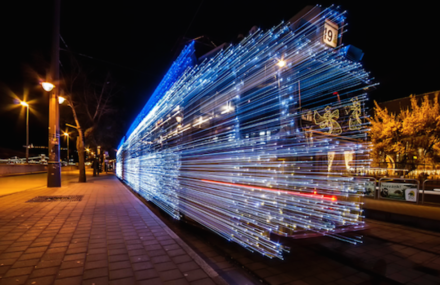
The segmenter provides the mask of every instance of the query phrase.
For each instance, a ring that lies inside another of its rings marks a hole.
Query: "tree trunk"
[[[71,107],[75,122],[76,122],[78,134],[79,134],[79,138],[77,140],[77,148],[79,160],[79,165],[78,163],[79,171],[79,181],[77,182],[86,182],[85,160],[84,151],[84,136],[78,120],[77,115],[72,102],[69,102],[70,107]]]
[[[86,182],[85,162],[84,149],[84,143],[82,131],[80,128],[78,129],[79,137],[77,141],[77,146],[79,161],[79,166],[78,164],[79,170],[79,181],[77,182]]]

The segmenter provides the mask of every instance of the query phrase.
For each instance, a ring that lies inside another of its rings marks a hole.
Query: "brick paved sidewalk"
[[[25,191],[0,198],[0,284],[32,284],[36,285],[49,284],[92,284],[96,285],[117,284],[225,284],[224,280],[130,192],[112,175],[102,175],[96,178],[88,177],[88,183],[71,183],[60,188],[47,188]],[[48,196],[50,195],[84,195],[81,202],[68,202],[64,201],[25,203],[36,196]]]

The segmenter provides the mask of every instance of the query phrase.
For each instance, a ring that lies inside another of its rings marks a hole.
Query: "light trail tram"
[[[340,232],[364,228],[360,199],[363,187],[354,181],[353,175],[358,171],[369,167],[368,148],[364,144],[366,125],[363,105],[367,98],[366,90],[374,85],[360,63],[362,52],[351,46],[343,46],[342,41],[345,25],[345,14],[336,8],[306,7],[298,16],[267,31],[255,30],[239,43],[220,50],[213,56],[197,63],[194,42],[185,47],[130,128],[117,150],[117,175],[143,197],[152,202],[176,219],[186,216],[227,239],[236,242],[250,250],[272,257],[282,258],[283,246],[270,239],[270,233],[290,237],[307,237],[315,235],[325,235],[355,243],[359,241],[342,236]]]

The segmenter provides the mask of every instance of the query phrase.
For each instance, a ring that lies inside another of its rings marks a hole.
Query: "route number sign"
[[[324,25],[323,38],[323,42],[328,45],[334,48],[337,46],[338,38],[338,25],[328,20],[326,20]]]

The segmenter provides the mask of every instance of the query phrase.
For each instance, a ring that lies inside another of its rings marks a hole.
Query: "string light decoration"
[[[130,185],[133,189],[176,219],[189,218],[229,240],[269,257],[282,258],[285,248],[275,240],[274,235],[290,237],[307,237],[313,234],[329,236],[356,244],[359,239],[344,237],[341,232],[363,228],[360,194],[364,188],[348,173],[344,155],[349,152],[353,158],[348,164],[352,172],[369,167],[368,149],[364,143],[366,124],[361,114],[355,113],[361,121],[355,124],[361,128],[350,128],[349,114],[342,111],[352,107],[352,98],[356,97],[360,105],[368,98],[364,88],[374,85],[360,63],[348,60],[340,47],[332,48],[323,43],[319,34],[325,22],[331,21],[343,33],[345,20],[344,13],[332,8],[318,10],[311,24],[283,23],[267,31],[259,30],[243,39],[239,44],[230,46],[211,58],[196,65],[193,42],[186,47],[166,75],[143,110],[136,119],[118,148],[116,172],[118,177]],[[315,124],[312,115],[327,106],[333,110],[341,110],[337,116],[330,115],[332,124],[339,124],[340,134],[326,133],[321,124]],[[338,92],[340,100],[335,100],[333,92]]]
[[[321,116],[318,111],[315,110],[314,116],[315,122],[321,129],[328,129],[328,134],[335,134],[337,135],[342,133],[342,131],[341,127],[337,121],[339,117],[339,110],[335,110],[332,112],[330,106],[327,106],[324,111],[324,114]]]
[[[351,112],[351,114],[349,120],[349,126],[350,130],[359,130],[362,128],[361,111],[361,105],[357,97],[350,99],[354,103],[345,110],[347,114]]]

